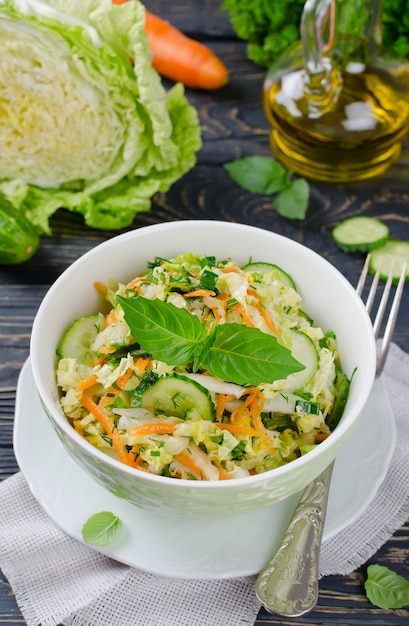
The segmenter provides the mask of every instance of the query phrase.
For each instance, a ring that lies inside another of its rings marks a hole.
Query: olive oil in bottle
[[[382,174],[400,155],[402,140],[409,130],[409,66],[405,63],[380,57],[378,51],[374,54],[370,34],[366,37],[345,33],[345,27],[341,12],[337,23],[335,19],[339,0],[307,0],[301,25],[302,43],[297,62],[286,68],[272,69],[266,76],[263,92],[264,109],[271,126],[271,146],[276,157],[289,169],[310,179],[332,182],[343,182],[364,180]],[[327,24],[326,43],[321,31],[323,22]],[[336,23],[344,32],[336,34]],[[318,21],[317,12],[322,17]]]

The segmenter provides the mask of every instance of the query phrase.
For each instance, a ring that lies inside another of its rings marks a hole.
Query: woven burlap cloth
[[[176,580],[154,575],[122,565],[64,534],[46,515],[31,494],[23,476],[20,472],[0,484],[0,566],[10,582],[25,620],[29,626],[52,626],[62,623],[66,626],[224,626],[253,625],[260,607],[254,592],[255,576],[221,580]],[[395,450],[386,476],[373,501],[358,519],[336,535],[323,543],[320,562],[320,576],[349,573],[369,559],[405,521],[409,514],[409,356],[392,343],[383,376],[396,424],[397,434]]]

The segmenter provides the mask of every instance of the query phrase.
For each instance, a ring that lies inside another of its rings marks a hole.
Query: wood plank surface
[[[389,224],[392,236],[409,240],[409,143],[406,142],[401,158],[385,175],[374,181],[357,185],[339,185],[311,184],[311,197],[307,218],[301,222],[283,219],[274,212],[270,198],[249,193],[235,185],[222,167],[225,162],[253,154],[270,156],[269,129],[261,105],[261,93],[264,71],[246,59],[246,43],[236,39],[227,14],[216,0],[152,0],[145,3],[148,9],[169,20],[190,35],[208,44],[225,62],[230,72],[230,84],[216,92],[185,91],[199,113],[204,143],[196,166],[166,193],[155,195],[151,211],[137,215],[130,229],[160,222],[190,219],[222,220],[249,224],[285,235],[315,250],[343,272],[355,286],[363,263],[361,257],[340,252],[331,241],[331,229],[343,218],[354,215],[373,215]],[[0,266],[0,479],[6,479],[18,470],[12,447],[12,435],[17,379],[22,366],[28,356],[31,328],[36,311],[49,286],[74,260],[99,243],[117,234],[113,231],[99,231],[86,228],[80,216],[60,210],[52,219],[52,236],[42,238],[39,251],[27,264],[12,267]],[[274,617],[262,609],[255,623],[259,626],[274,624],[344,626],[404,626],[409,620],[409,608],[387,611],[377,609],[366,600],[363,587],[366,564],[348,576],[328,576],[321,581],[319,604],[314,612],[302,618],[287,620]],[[409,524],[405,524],[369,561],[389,566],[408,578]],[[0,579],[0,625],[25,624],[7,580],[3,575]],[[395,341],[404,351],[409,351],[409,289],[407,289],[395,333]]]

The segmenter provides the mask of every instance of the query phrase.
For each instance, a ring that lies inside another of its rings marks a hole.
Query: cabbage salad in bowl
[[[77,319],[67,330],[58,345],[57,384],[61,391],[61,407],[75,430],[91,444],[107,454],[138,470],[179,479],[212,481],[239,478],[265,472],[288,463],[312,450],[328,437],[339,421],[348,395],[350,381],[341,369],[335,334],[317,327],[302,306],[302,299],[291,277],[276,264],[252,261],[240,268],[234,261],[185,253],[173,259],[154,258],[145,273],[124,284],[113,280],[93,285],[109,303],[110,311]]]

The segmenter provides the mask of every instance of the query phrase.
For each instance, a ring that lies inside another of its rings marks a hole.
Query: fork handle
[[[328,498],[330,483],[334,461],[320,475],[305,488],[295,512],[291,523],[277,552],[259,574],[256,583],[256,595],[267,611],[286,617],[298,617],[312,610],[316,605],[318,598],[318,576],[319,556]]]

